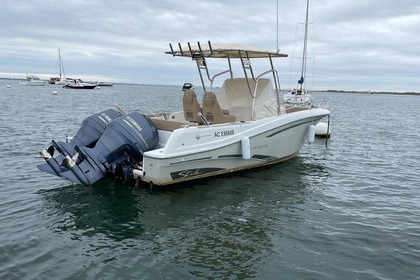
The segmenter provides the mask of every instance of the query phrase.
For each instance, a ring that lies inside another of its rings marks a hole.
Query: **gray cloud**
[[[188,60],[162,54],[169,49],[168,43],[206,42],[210,40],[214,43],[237,43],[269,50],[276,50],[276,0],[248,1],[231,0],[219,1],[188,0],[184,1],[117,1],[113,0],[27,1],[4,0],[2,4],[2,16],[0,22],[0,76],[18,75],[6,73],[34,73],[46,78],[57,73],[57,49],[61,48],[66,74],[87,79],[98,79],[119,82],[128,82],[158,84],[181,84],[185,81],[197,82],[198,78],[193,64]],[[314,76],[310,84],[316,89],[374,90],[395,91],[420,91],[419,70],[420,61],[418,27],[420,23],[420,4],[417,0],[393,1],[357,1],[313,0],[311,6],[310,45],[309,51],[308,76]],[[280,71],[283,88],[294,86],[297,69],[300,54],[302,26],[297,23],[303,21],[304,1],[279,0],[279,47],[281,52],[289,54],[289,58],[275,61]]]

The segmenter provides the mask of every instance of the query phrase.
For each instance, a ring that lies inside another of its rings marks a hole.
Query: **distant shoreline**
[[[383,94],[402,95],[415,95],[420,96],[420,93],[418,92],[393,92],[375,91],[354,91],[336,90],[327,90],[324,92],[342,93],[347,93],[366,94]]]
[[[333,90],[329,89],[331,90],[313,90],[313,92],[319,92],[340,93],[345,93],[366,94],[386,94],[401,95],[405,95],[420,96],[420,92],[394,92],[374,91],[362,91],[342,90]],[[10,78],[4,77],[0,77],[0,80],[22,80],[22,78],[18,78],[8,77]],[[137,83],[114,83],[117,84],[127,84],[138,85]],[[148,85],[150,84],[139,83],[139,85]],[[165,85],[158,85],[161,86],[167,86]]]

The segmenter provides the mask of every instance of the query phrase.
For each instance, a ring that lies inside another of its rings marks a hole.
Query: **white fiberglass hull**
[[[48,83],[45,81],[34,81],[32,82],[22,82],[21,84],[28,86],[44,86]]]
[[[143,163],[143,171],[134,173],[143,181],[154,185],[165,185],[217,175],[268,165],[284,161],[296,155],[302,147],[306,140],[309,126],[314,125],[322,118],[329,115],[329,111],[324,109],[313,109],[289,114],[281,115],[261,120],[228,124],[182,128],[172,132],[164,148],[149,151],[144,154]],[[249,144],[249,149],[243,146]]]

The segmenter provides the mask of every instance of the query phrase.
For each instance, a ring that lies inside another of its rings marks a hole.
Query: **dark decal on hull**
[[[219,158],[242,158],[242,155],[240,154],[232,154],[230,155],[223,155],[217,157]]]

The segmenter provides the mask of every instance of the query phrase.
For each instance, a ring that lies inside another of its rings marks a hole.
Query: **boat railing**
[[[212,91],[213,81],[214,83],[215,78],[227,73],[230,73],[232,77],[232,70],[230,69],[223,71],[214,75],[210,80],[209,78],[210,82],[210,86],[208,91]]]
[[[328,97],[324,97],[322,100],[318,101],[318,105],[315,107],[326,109],[328,108],[330,100]]]

